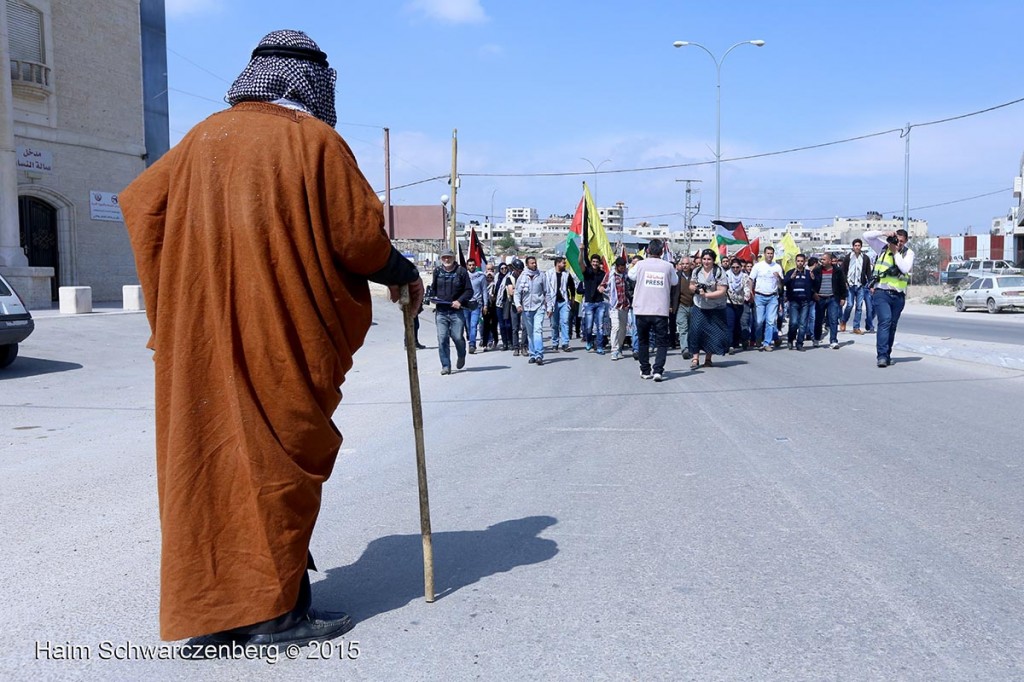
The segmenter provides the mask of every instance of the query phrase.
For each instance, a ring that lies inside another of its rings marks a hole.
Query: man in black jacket
[[[838,323],[840,312],[845,304],[847,295],[846,275],[844,271],[833,262],[833,254],[826,252],[821,257],[819,270],[813,281],[814,298],[816,306],[813,343],[816,347],[822,335],[823,325],[827,321],[829,328],[829,340],[831,349],[839,349],[838,336]]]
[[[864,333],[861,327],[861,304],[865,307],[865,320],[864,331],[873,332],[872,319],[873,315],[871,298],[867,284],[872,272],[872,265],[869,256],[862,252],[863,241],[858,238],[852,241],[853,251],[842,258],[842,267],[846,275],[848,290],[847,303],[844,310],[840,324],[840,332],[845,330],[853,311],[853,333],[859,335]]]
[[[438,350],[442,368],[441,375],[449,375],[451,370],[449,338],[454,342],[457,354],[456,369],[464,368],[466,357],[466,341],[464,337],[465,323],[462,307],[471,300],[473,293],[468,273],[465,268],[456,264],[454,251],[448,247],[441,252],[441,266],[434,269],[432,281],[432,300],[435,305],[435,316],[438,344]]]

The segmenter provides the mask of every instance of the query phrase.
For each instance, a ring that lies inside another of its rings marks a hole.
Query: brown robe
[[[342,439],[330,418],[342,398],[339,388],[371,323],[371,304],[366,276],[383,268],[392,249],[383,227],[383,207],[359,170],[350,149],[333,129],[309,115],[272,104],[246,102],[209,117],[119,195],[147,306],[155,364],[157,477],[162,534],[160,622],[162,639],[173,640],[240,627],[277,617],[294,607],[320,502],[322,484],[331,473]]]

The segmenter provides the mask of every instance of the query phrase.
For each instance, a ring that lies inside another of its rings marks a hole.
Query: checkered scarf
[[[304,106],[312,115],[333,127],[337,120],[335,109],[335,91],[336,71],[328,66],[297,58],[274,56],[254,56],[226,93],[226,100],[232,105],[244,101],[273,101],[281,99],[292,100]],[[292,30],[280,30],[269,33],[261,40],[258,47],[269,46],[306,48],[319,51],[318,45],[303,32]]]

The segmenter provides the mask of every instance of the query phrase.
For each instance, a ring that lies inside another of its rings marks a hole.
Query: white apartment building
[[[505,222],[510,224],[533,223],[539,222],[537,210],[535,208],[523,207],[517,207],[513,208],[506,208],[505,213]]]
[[[624,230],[627,234],[641,240],[646,240],[657,239],[666,240],[670,239],[671,235],[668,224],[664,224],[654,225],[646,222],[642,222]]]
[[[624,226],[624,218],[626,206],[622,201],[616,203],[613,207],[599,207],[598,210],[599,217],[606,231],[622,231]]]
[[[903,217],[894,216],[890,219],[886,219],[880,214],[870,210],[864,218],[835,218],[833,224],[830,226],[837,236],[837,241],[850,242],[854,238],[859,237],[866,231],[872,230],[893,231],[903,228]],[[910,239],[916,239],[927,238],[928,234],[927,221],[910,218],[908,222],[908,232]]]
[[[133,255],[117,202],[117,193],[169,147],[164,0],[2,0],[0,10],[0,269],[32,307],[49,305],[62,285],[91,285],[94,300],[119,300],[122,285],[138,283]]]

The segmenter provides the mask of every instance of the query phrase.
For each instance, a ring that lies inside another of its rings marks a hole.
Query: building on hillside
[[[120,300],[122,285],[138,283],[133,255],[117,202],[117,193],[169,148],[164,0],[3,0],[0,7],[0,268],[32,307],[46,306],[56,299],[59,285],[91,285],[94,300]]]

